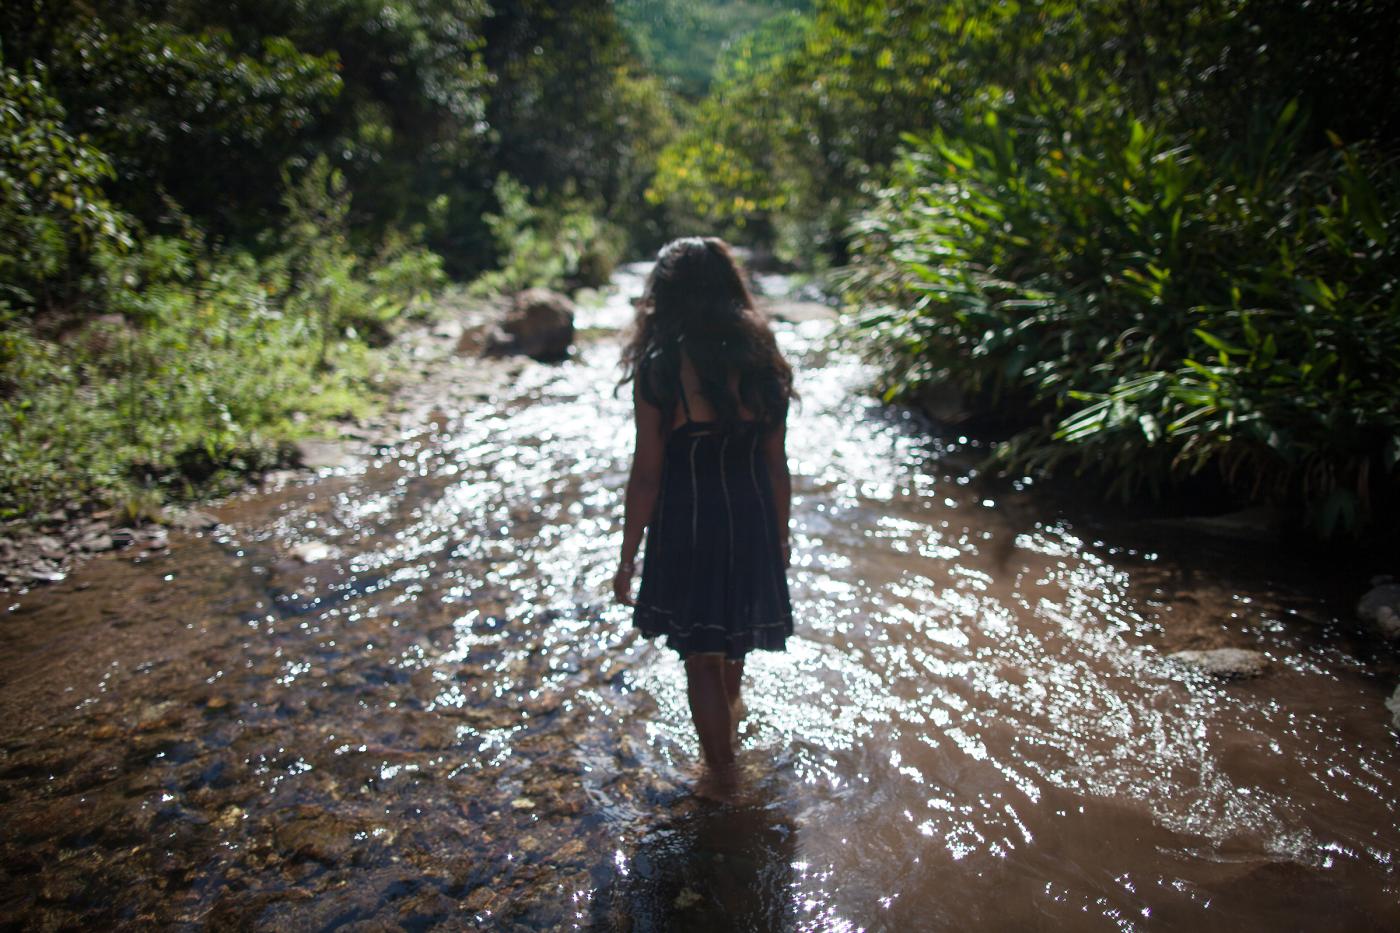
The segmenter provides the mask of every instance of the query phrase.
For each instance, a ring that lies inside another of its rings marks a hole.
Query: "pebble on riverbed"
[[[1227,679],[1252,677],[1262,675],[1269,667],[1268,658],[1261,652],[1249,649],[1231,648],[1179,651],[1167,656],[1169,660],[1191,667],[1214,676]]]
[[[296,545],[289,549],[289,556],[308,564],[315,563],[331,559],[339,553],[337,549],[330,545],[320,541],[310,540]]]
[[[45,524],[36,529],[15,524],[0,530],[0,588],[23,587],[38,583],[60,582],[66,578],[76,559],[108,551],[129,549],[140,555],[164,550],[168,545],[168,532],[158,524],[138,527],[111,527],[112,512],[104,510],[85,516],[59,512],[45,517]]]

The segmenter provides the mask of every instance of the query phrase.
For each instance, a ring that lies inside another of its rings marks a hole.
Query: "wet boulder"
[[[1268,657],[1259,651],[1237,648],[1219,648],[1202,650],[1186,650],[1173,653],[1167,659],[1223,679],[1245,678],[1257,676],[1265,672],[1269,667]]]
[[[529,289],[519,293],[489,343],[490,351],[498,354],[520,353],[541,361],[558,361],[566,357],[573,342],[575,307],[567,296],[545,289]]]
[[[1386,582],[1374,587],[1362,597],[1357,606],[1357,614],[1364,621],[1371,625],[1385,637],[1392,640],[1400,639],[1400,584],[1390,582]]]

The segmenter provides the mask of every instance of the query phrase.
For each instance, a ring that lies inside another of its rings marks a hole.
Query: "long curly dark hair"
[[[739,420],[741,403],[761,422],[774,426],[785,418],[789,402],[797,398],[790,365],[783,359],[770,326],[758,311],[728,244],[716,237],[689,237],[671,241],[661,249],[637,305],[637,314],[622,356],[623,375],[618,388],[635,379],[641,398],[665,411],[673,411],[677,402],[682,351],[690,359],[700,378],[700,390],[725,423]],[[738,371],[738,399],[729,394],[729,374]]]

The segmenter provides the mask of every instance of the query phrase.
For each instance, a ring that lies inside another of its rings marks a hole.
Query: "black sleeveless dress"
[[[776,522],[773,493],[762,446],[762,424],[748,420],[730,424],[692,420],[684,389],[679,389],[686,420],[667,437],[661,487],[653,516],[647,527],[641,582],[634,612],[634,624],[646,637],[666,636],[666,644],[684,658],[696,653],[721,653],[731,659],[741,658],[750,650],[784,650],[786,638],[793,633],[792,612]]]

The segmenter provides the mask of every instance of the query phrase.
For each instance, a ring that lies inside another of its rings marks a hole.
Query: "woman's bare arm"
[[[664,430],[661,410],[643,399],[634,383],[634,400],[636,436],[634,454],[625,495],[624,525],[620,567],[614,581],[614,592],[620,602],[629,605],[633,604],[630,590],[635,561],[645,529],[653,514],[660,487],[664,445]]]
[[[790,540],[789,525],[791,505],[791,480],[785,448],[785,423],[781,423],[766,433],[763,440],[765,461],[774,497],[778,538],[782,552],[784,564],[788,564],[790,557]]]

